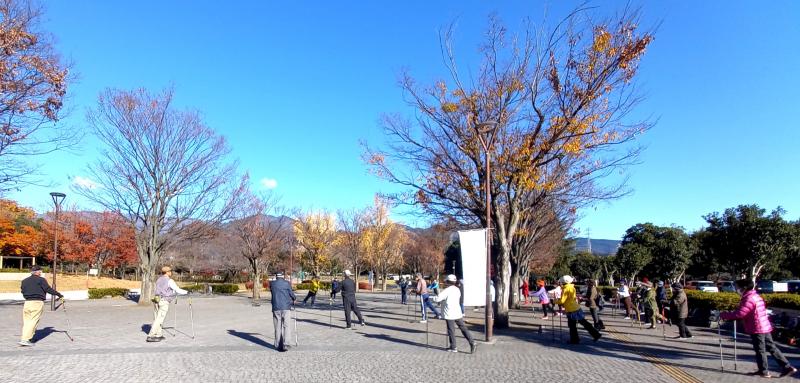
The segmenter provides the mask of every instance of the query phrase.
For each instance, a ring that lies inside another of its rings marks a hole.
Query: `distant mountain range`
[[[617,240],[599,239],[589,239],[585,237],[574,238],[575,242],[575,252],[584,252],[589,251],[589,242],[591,242],[591,253],[595,255],[615,255],[620,245],[621,241]]]

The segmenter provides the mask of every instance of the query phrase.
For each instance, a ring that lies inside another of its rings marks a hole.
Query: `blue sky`
[[[73,66],[78,78],[69,90],[71,115],[62,122],[76,129],[85,128],[85,110],[95,105],[98,93],[107,87],[160,89],[173,85],[178,104],[202,110],[206,123],[227,137],[242,170],[250,172],[255,188],[266,178],[288,206],[334,209],[367,206],[377,191],[393,191],[397,188],[370,175],[360,158],[360,139],[376,145],[384,140],[377,121],[382,113],[409,113],[397,84],[398,73],[406,67],[423,83],[446,77],[438,47],[438,29],[457,21],[457,47],[466,68],[479,66],[475,54],[490,13],[496,12],[514,32],[526,15],[540,21],[546,10],[552,21],[579,3],[452,1],[430,2],[213,2],[209,1],[141,2],[85,2],[47,2],[44,28],[55,36],[57,49]],[[661,25],[640,67],[639,85],[647,97],[635,114],[656,117],[659,123],[640,141],[647,146],[641,164],[631,169],[631,196],[585,210],[577,227],[584,235],[589,228],[593,238],[620,238],[631,224],[648,221],[662,225],[678,224],[692,230],[703,226],[702,215],[749,202],[771,209],[783,205],[790,220],[800,218],[800,178],[798,174],[800,131],[795,114],[800,108],[800,2],[782,1],[769,2],[715,1],[705,2],[642,3],[643,25]],[[53,188],[29,187],[8,196],[41,211],[50,209],[49,190],[69,190],[69,184],[86,175],[85,166],[96,157],[95,140],[88,136],[79,150],[40,158],[46,178],[57,185]],[[626,3],[596,2],[598,14],[611,13]],[[90,207],[72,193],[66,200],[83,208]],[[396,216],[413,224],[412,217]]]

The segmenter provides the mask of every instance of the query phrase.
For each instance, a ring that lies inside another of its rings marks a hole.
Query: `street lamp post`
[[[66,196],[64,193],[56,192],[51,192],[50,195],[54,203],[55,207],[55,214],[54,237],[54,248],[52,270],[52,275],[53,289],[57,289],[56,279],[57,271],[57,261],[58,255],[57,251],[58,239],[58,234],[59,214],[61,202],[63,201]],[[51,311],[55,310],[55,296],[51,296]]]
[[[486,174],[485,176],[486,214],[486,293],[485,320],[485,341],[490,342],[493,335],[493,308],[491,298],[491,246],[492,242],[491,227],[491,197],[490,190],[491,172],[490,149],[493,144],[498,123],[493,121],[487,121],[475,125],[477,135],[484,150]]]

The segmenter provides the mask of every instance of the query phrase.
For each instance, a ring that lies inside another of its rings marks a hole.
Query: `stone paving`
[[[267,301],[255,308],[247,298],[238,296],[192,297],[195,338],[191,338],[188,300],[184,298],[172,308],[166,324],[177,328],[167,330],[166,340],[160,343],[145,343],[145,332],[152,320],[152,309],[121,300],[67,301],[73,343],[61,332],[68,327],[64,311],[45,312],[37,333],[35,347],[23,348],[16,345],[21,325],[21,304],[0,304],[0,382],[46,381],[51,382],[169,382],[338,381],[364,382],[377,380],[411,382],[434,381],[463,382],[544,380],[549,381],[615,382],[626,381],[668,382],[683,381],[724,382],[744,382],[757,380],[742,374],[755,369],[749,344],[740,342],[738,371],[719,373],[719,351],[716,334],[695,329],[696,338],[689,341],[662,340],[662,330],[640,330],[618,316],[603,315],[609,331],[595,344],[582,330],[583,344],[576,346],[566,345],[566,319],[560,333],[557,321],[533,320],[530,309],[512,311],[513,330],[496,331],[494,344],[481,344],[476,355],[469,355],[467,342],[459,335],[459,354],[444,352],[446,330],[444,321],[432,319],[426,324],[416,323],[414,306],[401,306],[396,295],[360,293],[358,300],[368,324],[353,331],[345,330],[340,300],[331,305],[327,299],[320,299],[316,308],[300,307],[296,310],[299,346],[283,354],[273,349],[271,312]],[[482,339],[482,313],[467,309],[468,322],[475,338]],[[732,342],[726,345],[726,368],[732,368]],[[784,347],[793,362],[799,357],[793,348]],[[668,327],[668,336],[675,336]]]

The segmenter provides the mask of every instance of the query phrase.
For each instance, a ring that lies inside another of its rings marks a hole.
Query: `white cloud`
[[[86,178],[79,176],[75,176],[74,178],[73,176],[72,184],[78,187],[82,188],[91,189],[95,189],[101,187],[97,183],[87,178]]]
[[[265,188],[268,189],[275,189],[278,185],[277,180],[269,178],[264,178],[260,180],[260,184]]]

